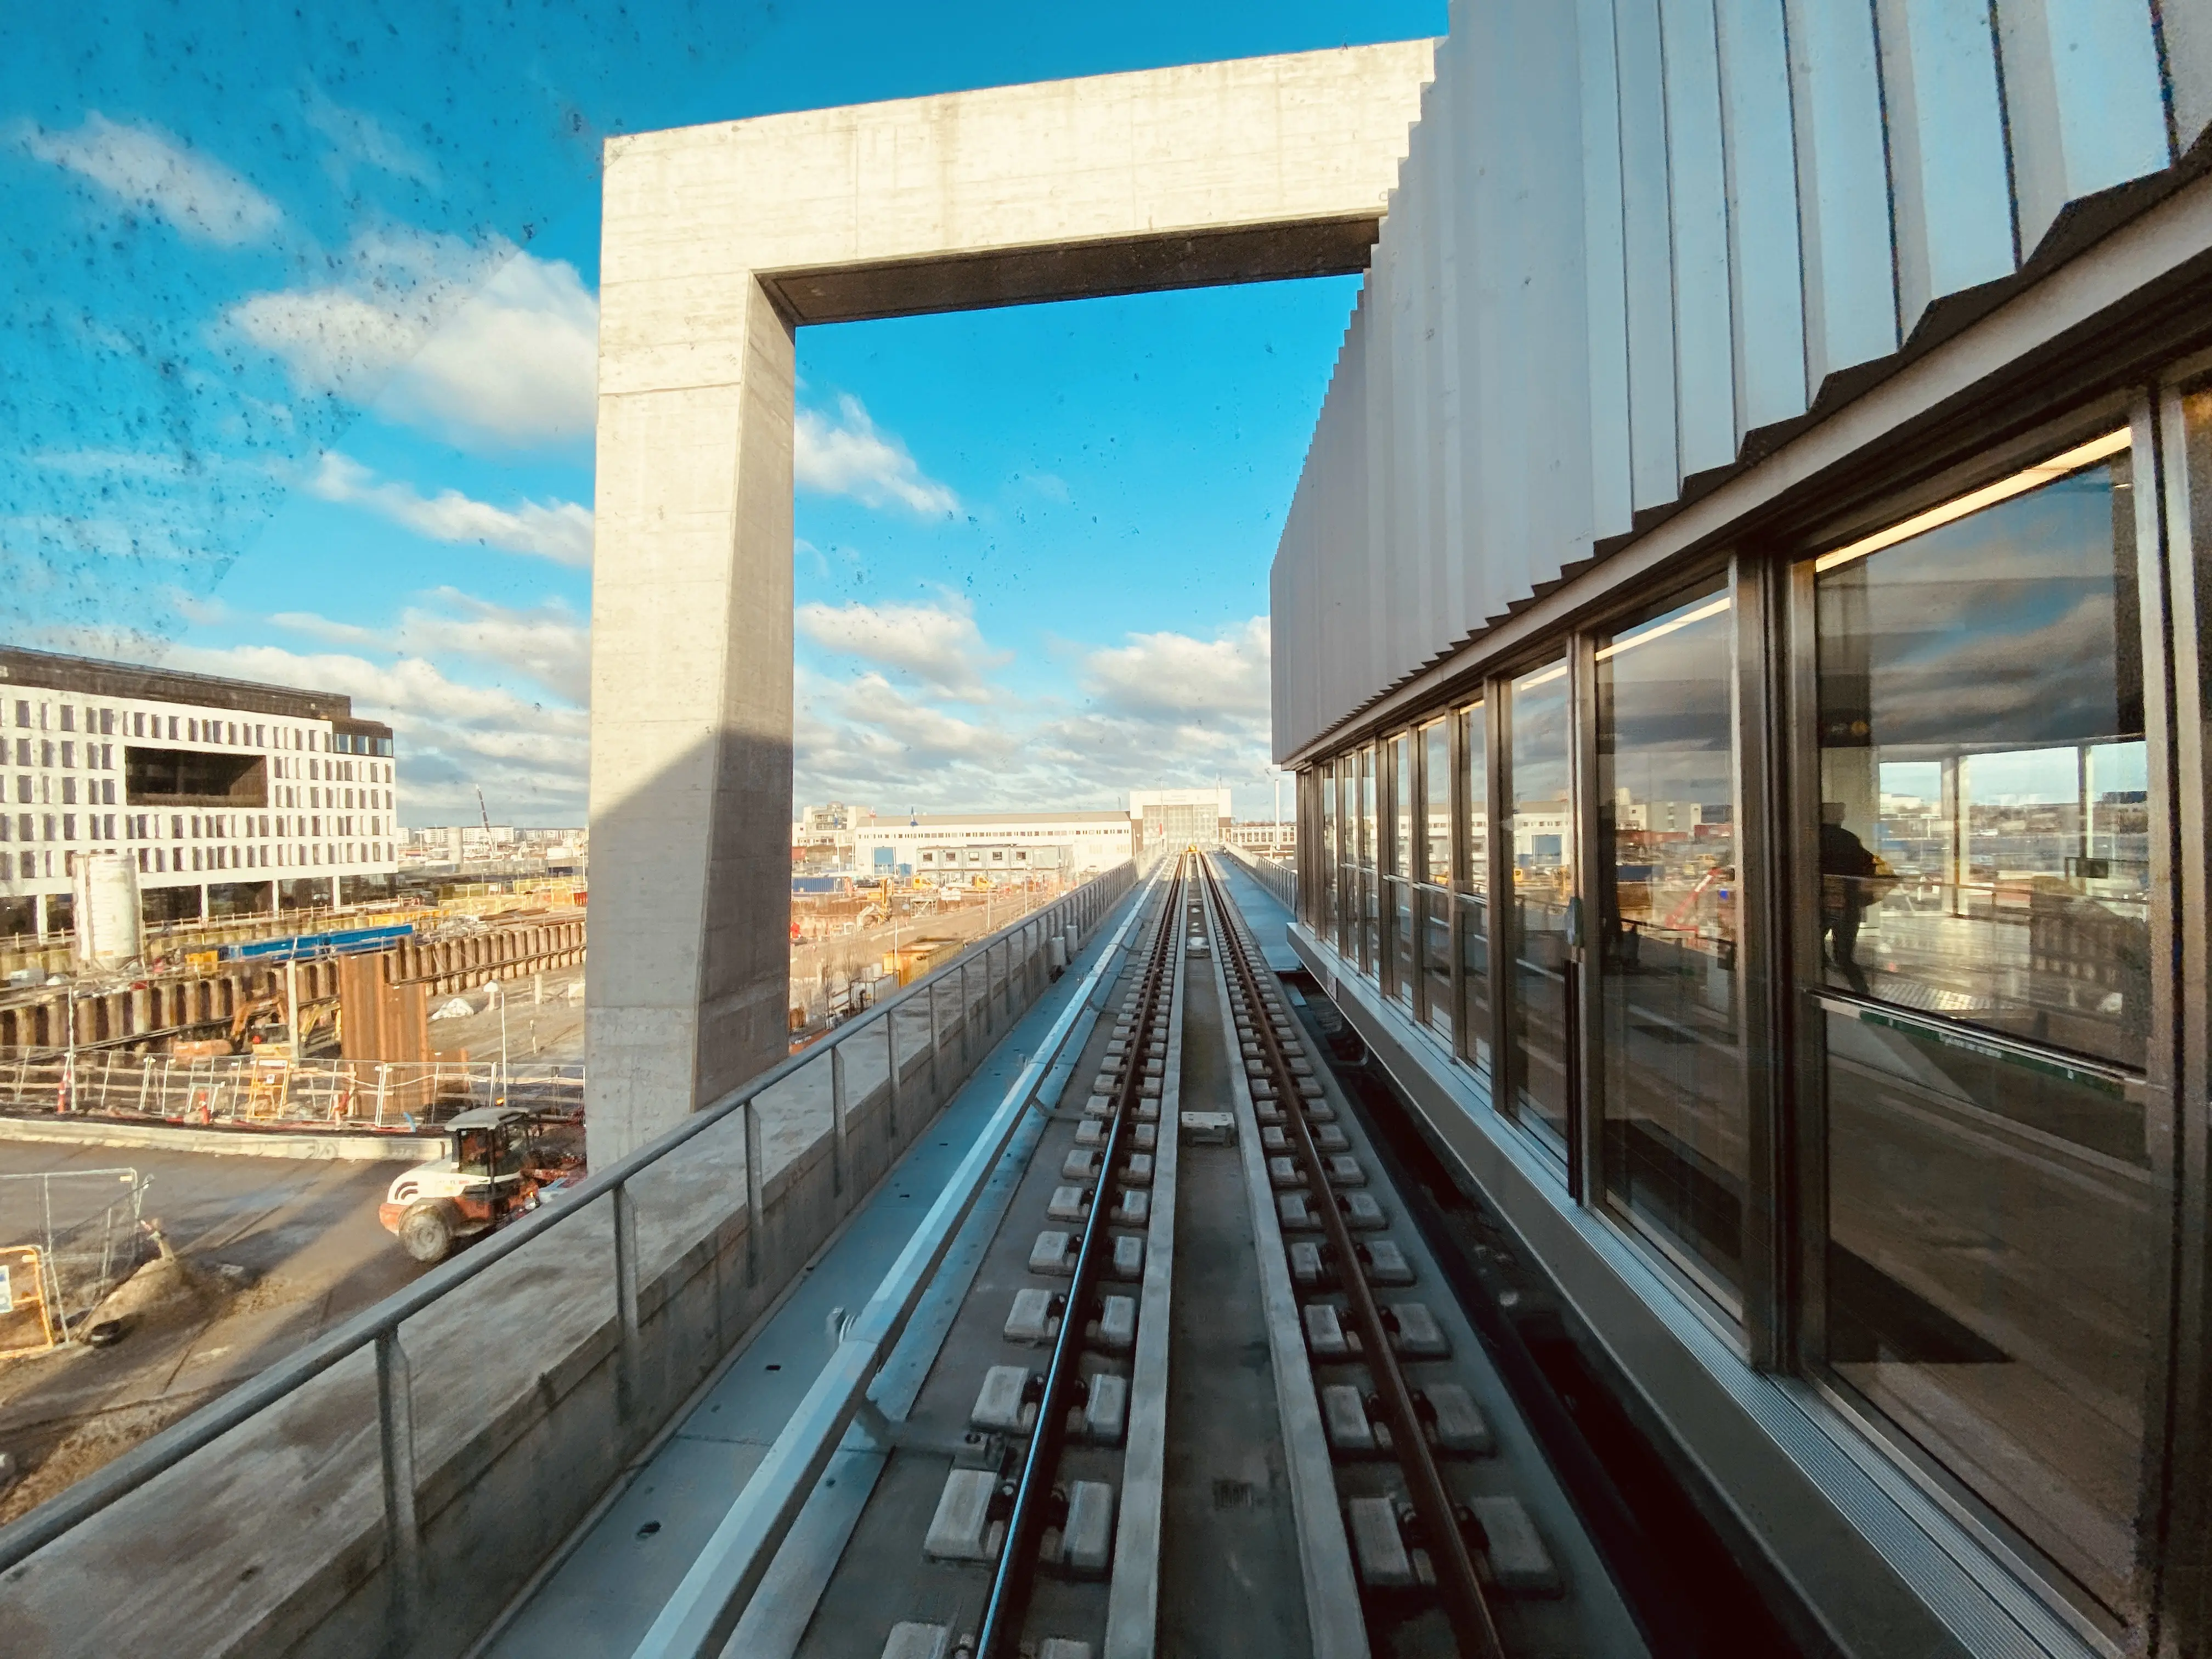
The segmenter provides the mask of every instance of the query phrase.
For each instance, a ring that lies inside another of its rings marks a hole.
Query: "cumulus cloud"
[[[801,801],[831,799],[927,809],[1110,806],[1134,788],[1230,782],[1255,784],[1265,776],[1268,762],[1267,618],[1259,617],[1208,639],[1170,632],[1138,635],[1079,653],[1076,677],[1085,700],[1073,708],[1047,695],[1020,702],[1000,699],[954,714],[935,704],[952,698],[908,667],[918,685],[901,686],[874,669],[846,681],[801,672],[798,686],[794,780]]]
[[[594,415],[598,306],[573,265],[540,259],[496,237],[480,246],[453,235],[386,229],[357,235],[328,283],[252,295],[230,309],[226,321],[240,337],[280,358],[303,393],[332,395],[462,443],[514,447],[574,441],[590,433]]]
[[[403,821],[421,823],[473,817],[477,787],[502,821],[553,825],[583,823],[588,755],[588,716],[583,709],[527,700],[501,686],[471,683],[422,658],[410,657],[386,665],[349,652],[299,653],[269,644],[216,649],[180,646],[167,653],[167,664],[178,668],[340,693],[351,696],[356,714],[393,726],[398,757],[399,809]]]
[[[942,695],[963,702],[983,701],[990,695],[982,671],[1010,661],[1012,653],[992,651],[982,638],[968,602],[957,598],[941,605],[895,603],[874,605],[855,602],[840,606],[812,602],[799,606],[794,622],[800,635],[829,651],[849,656],[912,678]]]
[[[847,495],[872,507],[900,506],[924,517],[952,513],[959,504],[951,489],[925,476],[901,440],[878,428],[860,399],[849,394],[840,396],[835,417],[805,408],[796,411],[794,437],[794,477],[798,487],[823,494]]]
[[[525,501],[512,508],[497,507],[448,489],[427,498],[404,482],[380,480],[370,470],[335,452],[325,453],[309,486],[315,495],[336,502],[364,506],[418,534],[442,543],[481,544],[512,552],[532,555],[577,568],[590,564],[592,552],[593,514],[589,507],[556,498],[544,502]]]
[[[404,608],[395,627],[373,629],[304,612],[277,613],[268,619],[280,627],[328,642],[434,658],[468,659],[495,670],[518,670],[557,696],[580,705],[588,700],[589,636],[586,621],[557,599],[531,607],[506,607],[447,586],[422,595],[426,603]]]
[[[153,214],[188,236],[229,247],[265,239],[283,220],[280,208],[245,179],[151,124],[113,122],[98,111],[88,111],[81,126],[67,132],[27,125],[17,135],[21,147],[36,158],[76,173],[133,208]]]
[[[1153,717],[1203,713],[1242,717],[1267,716],[1270,705],[1268,619],[1261,616],[1207,641],[1175,632],[1132,635],[1125,646],[1091,651],[1083,660],[1089,689],[1103,707]]]

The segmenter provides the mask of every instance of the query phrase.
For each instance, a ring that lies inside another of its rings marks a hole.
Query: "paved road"
[[[64,1229],[108,1203],[123,1183],[83,1172],[133,1167],[149,1180],[143,1208],[209,1292],[177,1306],[169,1318],[147,1318],[111,1349],[75,1348],[34,1358],[0,1363],[0,1446],[33,1480],[0,1502],[0,1519],[64,1470],[79,1477],[185,1411],[238,1382],[407,1282],[420,1271],[377,1223],[374,1206],[401,1164],[55,1146],[0,1139],[0,1177],[47,1171],[77,1172],[52,1188],[56,1227]],[[43,1224],[37,1182],[0,1180],[0,1243],[37,1243]],[[37,1480],[38,1465],[55,1457],[46,1483]]]

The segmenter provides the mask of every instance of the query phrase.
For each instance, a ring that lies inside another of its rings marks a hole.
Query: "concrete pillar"
[[[793,325],[1364,268],[1431,65],[1431,42],[1407,41],[787,114],[611,140],[605,154],[592,616],[591,823],[594,947],[586,954],[589,1157],[602,1168],[786,1053],[792,691]]]
[[[793,334],[757,280],[744,271],[718,281],[711,316],[678,353],[602,357],[599,431],[598,535],[623,553],[594,575],[591,819],[600,944],[586,968],[589,1160],[601,1168],[655,1137],[694,1109],[771,1066],[787,1049],[792,717]]]

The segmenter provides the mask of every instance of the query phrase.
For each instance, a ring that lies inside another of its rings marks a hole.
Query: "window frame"
[[[2109,1644],[2128,1627],[1996,1509],[1829,1367],[1828,1129],[1822,1007],[1851,996],[1823,986],[1817,873],[1820,796],[1816,564],[1822,555],[2012,475],[2124,424],[2132,453],[2139,649],[2142,652],[2145,741],[2151,795],[2169,803],[2166,836],[2153,836],[2149,939],[2174,938],[2175,823],[2184,816],[2172,766],[2174,718],[2164,665],[2174,639],[2167,538],[2160,505],[2175,489],[2173,453],[2161,448],[2157,429],[2166,397],[2133,388],[2091,400],[1775,548],[1773,576],[1785,615],[1777,646],[1784,714],[1776,735],[1786,744],[1785,808],[1774,827],[1777,878],[1767,908],[1788,935],[1772,974],[1787,1048],[1786,1200],[1792,1222],[1783,1230],[1780,1267],[1796,1293],[1777,1313],[1776,1358],[1881,1445],[1913,1483],[1995,1555],[2011,1563],[2045,1604],[2087,1638]],[[2176,1492],[2201,1491],[2212,1469],[2212,1436],[2180,1458],[2170,1408],[2186,1349],[2203,1353],[2202,1333],[2177,1333],[2173,1290],[2185,1242],[2206,1218],[2186,1191],[2167,1191],[2168,1211],[2179,1218],[2152,1295],[2153,1353],[2148,1364],[2139,1542],[2144,1557],[2174,1559],[2172,1540],[2160,1540],[2158,1519]],[[2153,1167],[2182,1179],[2175,1117],[2176,975],[2153,970],[2146,1073],[2146,1133]],[[1905,1024],[1990,1038],[1993,1047],[2038,1047],[1903,1008],[1893,1011]],[[2146,1589],[2147,1617],[2158,1618],[2160,1588]]]

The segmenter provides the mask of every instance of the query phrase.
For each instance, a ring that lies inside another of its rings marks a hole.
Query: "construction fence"
[[[185,1060],[104,1049],[69,1057],[0,1060],[0,1110],[13,1114],[81,1115],[188,1124],[405,1129],[477,1107],[509,1104],[555,1115],[581,1113],[585,1070],[581,1062],[300,1060],[269,1053]]]
[[[0,1353],[31,1351],[73,1339],[86,1316],[137,1267],[149,1249],[143,1222],[148,1179],[134,1168],[116,1168],[0,1176],[0,1267],[6,1269],[5,1295],[0,1295]]]

